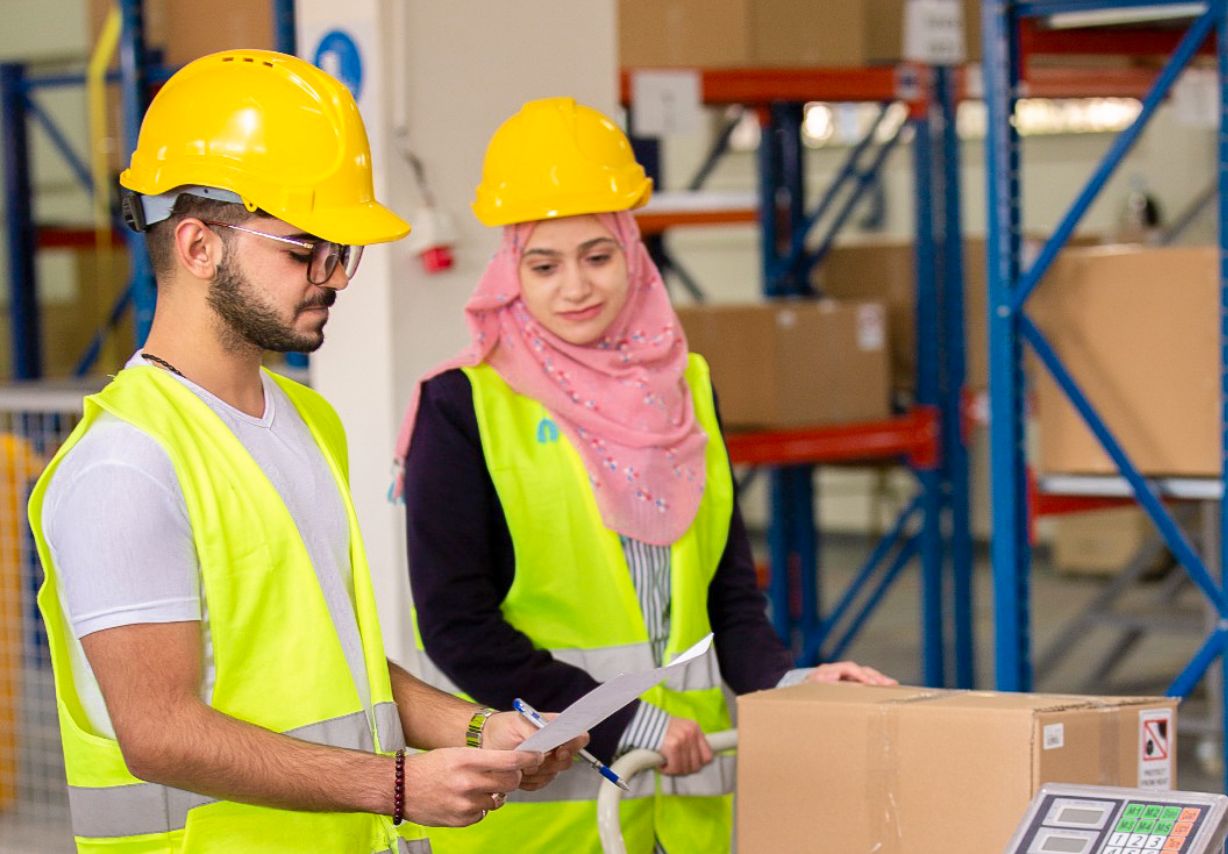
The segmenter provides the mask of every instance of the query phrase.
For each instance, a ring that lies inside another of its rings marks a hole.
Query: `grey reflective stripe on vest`
[[[111,787],[67,787],[74,836],[89,838],[108,838],[170,832],[185,827],[189,810],[219,800],[176,788],[153,783],[140,783]],[[374,744],[365,712],[358,712],[290,730],[284,734],[312,743],[371,752]],[[376,720],[387,717],[386,707],[393,704],[384,703],[375,708]],[[390,723],[388,733],[401,733],[399,719],[393,729]]]
[[[662,795],[701,797],[729,794],[734,791],[736,760],[733,755],[718,755],[710,764],[694,774],[683,777],[660,775]],[[542,803],[596,799],[603,778],[584,763],[577,763],[569,770],[557,776],[551,784],[537,791],[517,790],[509,795],[508,803]],[[628,781],[632,792],[623,795],[624,799],[651,797],[655,792],[655,773],[641,772]]]
[[[397,854],[432,854],[432,848],[428,839],[407,840],[403,839],[397,839]]]
[[[389,702],[384,702],[374,705],[373,713],[381,749],[386,752],[391,752],[407,747],[398,709],[395,703]]]
[[[109,838],[168,832],[184,827],[189,809],[217,801],[210,797],[156,784],[143,783],[125,786],[101,788],[68,787],[69,803],[74,837]]]

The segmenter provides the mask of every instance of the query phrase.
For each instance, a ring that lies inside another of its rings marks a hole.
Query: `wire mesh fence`
[[[50,658],[45,631],[34,600],[43,576],[26,516],[26,506],[32,484],[80,419],[82,397],[96,388],[60,385],[18,385],[0,389],[0,852],[56,852],[73,850]]]

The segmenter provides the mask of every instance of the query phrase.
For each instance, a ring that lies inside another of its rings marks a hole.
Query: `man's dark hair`
[[[235,225],[239,225],[259,217],[268,216],[263,211],[249,212],[243,204],[218,201],[184,193],[177,197],[170,217],[148,227],[145,233],[146,245],[155,279],[161,280],[174,271],[174,230],[183,219],[191,217],[203,220]],[[222,238],[224,245],[228,243],[231,234],[229,229],[222,229],[218,232]]]

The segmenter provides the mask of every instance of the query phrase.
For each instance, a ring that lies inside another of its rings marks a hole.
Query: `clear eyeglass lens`
[[[324,284],[331,278],[339,262],[347,278],[352,278],[356,272],[364,247],[347,245],[324,241],[315,244],[312,253],[309,275],[309,281],[314,284]]]

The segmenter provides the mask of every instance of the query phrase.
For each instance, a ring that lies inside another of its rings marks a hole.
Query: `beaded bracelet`
[[[400,825],[404,818],[404,774],[405,750],[400,748],[395,754],[395,771],[393,825]]]

